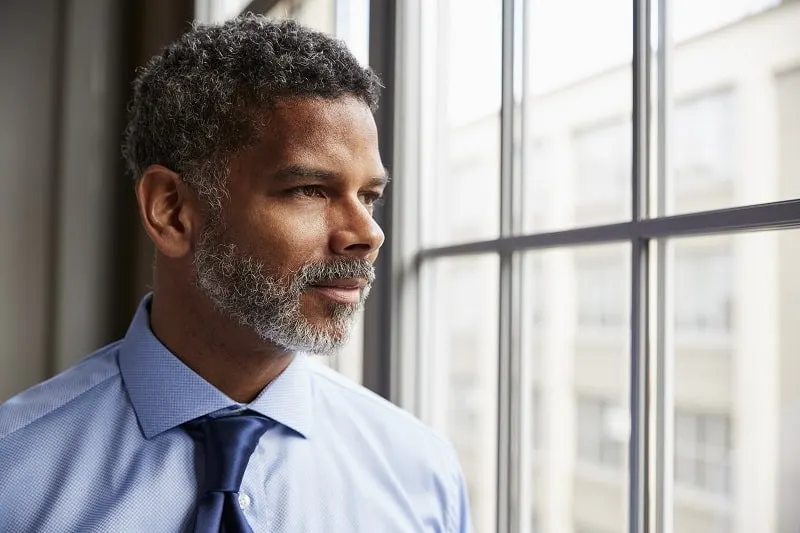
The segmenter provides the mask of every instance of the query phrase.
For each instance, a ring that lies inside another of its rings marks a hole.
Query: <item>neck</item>
[[[242,403],[249,403],[274,379],[283,372],[295,356],[294,352],[283,350],[258,338],[255,333],[222,315],[209,300],[192,289],[181,291],[179,282],[161,285],[156,284],[150,310],[150,326],[157,338],[187,366],[233,400]]]

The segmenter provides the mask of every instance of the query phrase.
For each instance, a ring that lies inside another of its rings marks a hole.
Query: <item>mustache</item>
[[[315,262],[307,263],[301,267],[295,276],[295,281],[301,290],[310,286],[337,279],[345,279],[356,278],[366,280],[368,286],[372,285],[375,279],[375,267],[371,262],[363,259],[339,259],[339,260]]]

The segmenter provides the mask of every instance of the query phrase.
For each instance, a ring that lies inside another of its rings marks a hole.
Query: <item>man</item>
[[[150,61],[136,79],[124,149],[133,176],[142,224],[157,249],[153,293],[143,300],[124,339],[93,354],[69,370],[21,394],[0,407],[0,532],[369,532],[465,532],[470,530],[465,486],[453,449],[411,416],[302,354],[335,352],[346,341],[353,317],[364,302],[374,277],[373,266],[384,236],[371,215],[389,181],[378,153],[374,112],[380,83],[374,73],[361,67],[341,43],[291,22],[276,22],[250,15],[219,26],[198,26]]]

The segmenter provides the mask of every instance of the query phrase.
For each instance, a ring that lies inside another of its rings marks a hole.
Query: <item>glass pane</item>
[[[429,299],[422,332],[428,383],[423,409],[432,425],[446,434],[457,450],[466,478],[476,533],[493,533],[496,528],[498,357],[499,304],[498,299],[499,262],[495,255],[438,260],[426,270],[427,277],[424,292]]]
[[[523,292],[520,330],[523,360],[522,428],[523,442],[522,468],[530,474],[523,479],[521,497],[528,503],[521,524],[534,524],[542,531],[596,531],[619,533],[627,532],[627,461],[630,432],[629,399],[629,352],[630,248],[626,243],[529,253],[523,255]]]
[[[523,232],[540,231],[620,221],[630,217],[631,163],[631,83],[632,2],[624,0],[542,0],[524,4],[528,21],[526,33],[527,45],[523,148]]]
[[[675,301],[667,329],[673,334],[674,358],[674,532],[781,533],[795,530],[800,523],[800,512],[795,499],[800,490],[800,345],[797,323],[800,307],[800,230],[675,239],[671,242],[668,267],[674,273],[671,293]]]
[[[672,75],[670,83],[668,157],[668,214],[681,213],[788,199],[800,195],[800,159],[796,148],[800,143],[800,48],[797,30],[800,25],[800,4],[775,0],[746,0],[731,2],[712,0],[672,0]],[[748,61],[741,61],[740,50],[748,50]]]
[[[421,106],[423,135],[427,140],[421,147],[424,168],[420,183],[424,208],[423,241],[427,246],[495,238],[499,232],[500,131],[502,23],[501,18],[502,0],[442,0],[422,3],[423,63]]]
[[[195,12],[195,18],[198,22],[218,24],[235,17],[241,13],[251,0],[194,0]]]
[[[369,64],[369,36],[370,0],[335,0],[335,35],[346,43],[349,49],[363,65]]]

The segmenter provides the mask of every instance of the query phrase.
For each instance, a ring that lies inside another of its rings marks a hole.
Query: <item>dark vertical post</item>
[[[392,300],[393,226],[393,198],[391,185],[386,192],[385,204],[374,216],[384,231],[386,238],[376,268],[377,279],[366,306],[364,321],[363,379],[364,385],[387,399],[391,397],[391,357],[392,335],[391,326]],[[380,150],[384,165],[391,170],[393,166],[395,80],[396,0],[371,0],[369,19],[369,64],[382,79],[385,87],[382,92],[379,108],[375,115],[378,132]]]

